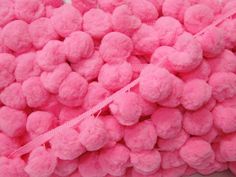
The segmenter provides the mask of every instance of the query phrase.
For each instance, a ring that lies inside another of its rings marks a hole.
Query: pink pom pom
[[[76,63],[71,65],[71,66],[74,71],[78,73],[82,76],[88,81],[92,81],[96,79],[97,79],[98,76],[101,68],[103,65],[103,61],[101,57],[97,51],[95,51],[91,57],[84,59],[80,60]]]
[[[170,16],[174,18],[175,18],[181,22],[183,22],[184,16],[184,14],[187,8],[190,7],[191,4],[190,4],[189,0],[164,0],[163,4],[162,5],[162,12],[164,16]]]
[[[212,96],[209,101],[206,103],[205,108],[210,111],[214,110],[212,109],[216,106],[217,102],[216,101]]]
[[[182,158],[181,158],[178,150],[176,151],[163,152],[162,151],[161,156],[162,161],[161,166],[163,169],[168,169],[166,170],[173,168],[179,167],[183,165],[185,165],[185,163]]]
[[[63,37],[66,37],[73,32],[80,30],[82,27],[82,16],[80,12],[70,4],[65,4],[56,9],[55,10],[51,18],[52,23],[54,28],[59,35]]]
[[[26,108],[26,100],[23,93],[22,86],[20,83],[13,83],[7,87],[1,92],[0,97],[1,102],[5,105],[15,109],[22,109]]]
[[[108,139],[107,131],[103,122],[99,118],[89,117],[80,124],[79,127],[80,132],[79,137],[81,144],[89,151],[95,151],[101,148],[107,143]]]
[[[223,30],[224,36],[225,46],[227,49],[231,49],[235,48],[236,41],[236,37],[233,35],[231,35],[235,33],[236,18],[235,20],[235,18],[233,19],[227,19],[222,22],[219,26],[219,28]]]
[[[18,158],[13,159],[9,159],[5,157],[0,157],[0,176],[9,177],[28,177],[28,176],[25,171],[24,169],[25,165],[25,163],[22,159]]]
[[[187,30],[188,31],[193,34],[195,34],[199,32],[206,27],[212,23],[214,19],[214,13],[212,9],[205,5],[201,4],[196,4],[198,5],[194,5],[188,8],[187,9],[184,15],[184,25]]]
[[[164,0],[147,0],[150,2],[154,5],[157,10],[158,10],[159,14],[161,13],[162,3],[163,5]]]
[[[98,82],[102,84],[104,87],[105,88],[111,91],[116,91],[122,88],[128,84],[131,81],[133,73],[132,71],[132,67],[128,62],[124,62],[120,64],[104,64],[102,67],[98,76]]]
[[[86,33],[81,31],[77,31],[72,33],[66,38],[64,42],[65,50],[68,61],[69,61],[72,63],[76,63],[82,59],[90,57],[93,54],[94,50],[94,44],[92,39],[90,35]]]
[[[92,8],[96,8],[97,6],[97,0],[72,0],[72,5],[78,9],[81,13],[85,13],[87,11]]]
[[[220,161],[226,162],[229,161],[231,162],[236,161],[236,151],[235,147],[236,143],[236,134],[234,133],[230,134],[229,134],[222,138],[220,142],[219,143],[219,151],[218,153],[220,154],[215,154],[222,157],[222,159],[217,159]]]
[[[44,47],[50,40],[55,40],[59,38],[58,34],[57,34],[52,25],[52,23],[50,20],[50,19],[42,17],[32,22],[29,26],[29,32],[32,39],[32,42],[35,48],[40,49]]]
[[[7,53],[11,54],[13,52],[8,48],[4,45],[4,43],[2,33],[2,29],[0,26],[0,52],[3,53]]]
[[[161,46],[157,48],[152,55],[150,61],[150,63],[155,65],[159,67],[167,69],[168,71],[173,73],[174,72],[169,62],[168,57],[175,52],[177,51],[172,47],[166,46]]]
[[[113,146],[114,145],[122,139],[124,135],[124,127],[120,125],[116,119],[112,116],[103,116],[105,117],[101,117],[102,121],[103,121],[108,134],[108,138],[109,140],[107,145],[109,146]]]
[[[74,172],[78,167],[78,162],[77,158],[76,160],[62,160],[58,159],[57,165],[55,169],[54,173],[59,176],[64,176],[64,177],[68,176]]]
[[[198,170],[199,173],[203,175],[209,175],[215,172],[222,172],[228,169],[228,164],[226,163],[222,163],[215,160],[214,162],[210,164],[204,169],[202,169]]]
[[[172,74],[173,82],[173,86],[171,94],[164,100],[158,103],[158,104],[162,106],[169,107],[173,108],[179,106],[181,102],[181,98],[183,93],[184,83],[182,80],[177,77],[173,75]]]
[[[98,7],[104,10],[104,11],[111,12],[117,7],[121,5],[125,4],[125,0],[97,0],[98,4]]]
[[[133,14],[129,7],[126,5],[122,5],[115,8],[112,14],[112,28],[116,31],[123,33],[129,36],[133,34],[141,25],[141,20]]]
[[[143,69],[140,76],[139,91],[142,97],[146,100],[150,102],[159,102],[165,100],[171,94],[172,90],[173,83],[173,79],[171,75],[166,69],[160,68],[157,66],[151,64],[149,65]]]
[[[214,162],[214,158],[215,158],[214,152],[209,143],[201,139],[197,138],[192,138],[187,141],[186,144],[181,147],[180,151],[180,155],[183,160],[191,167],[197,169],[203,169],[207,167],[210,163]]]
[[[85,152],[85,150],[83,146],[82,146],[79,138],[80,134],[75,130],[71,128],[67,128],[66,130],[57,134],[50,140],[50,144],[52,148],[52,150],[57,157],[62,160],[72,160],[78,157]]]
[[[43,3],[41,2],[43,1],[33,0],[14,0],[15,2],[15,14],[18,19],[26,21],[28,23],[29,23],[45,15],[45,8]]]
[[[160,40],[160,44],[166,46],[172,46],[175,42],[178,36],[184,32],[184,30],[180,22],[177,20],[171,17],[167,16],[162,16],[164,17],[161,17],[155,22],[154,27],[157,32],[158,32]]]
[[[232,52],[229,50],[223,50],[225,51],[220,54],[222,55],[220,55],[215,58],[208,60],[208,62],[211,67],[212,72],[231,72],[236,73],[236,65],[235,61],[236,59],[236,55]]]
[[[124,146],[120,144],[118,144],[110,148],[102,150],[99,155],[98,160],[101,167],[105,172],[111,175],[117,176],[121,176],[124,175],[129,164],[129,157],[130,153],[128,149]]]
[[[174,47],[177,51],[170,55],[169,56],[168,58],[170,65],[174,71],[178,72],[183,73],[189,72],[197,68],[200,64],[202,60],[202,51],[200,43],[189,33],[187,33],[185,32],[177,38],[177,40],[174,46]]]
[[[222,9],[221,10],[223,14],[224,14],[230,10],[232,10],[234,8],[235,2],[234,0],[222,0],[220,4]]]
[[[40,108],[40,110],[50,112],[56,116],[57,117],[59,116],[59,112],[60,112],[63,106],[61,106],[63,105],[59,103],[56,96],[55,95],[51,95],[49,98],[49,99],[46,104],[45,106],[44,104],[44,106]]]
[[[11,50],[17,53],[23,53],[30,50],[32,46],[32,40],[29,33],[29,25],[25,22],[21,20],[14,20],[16,21],[12,21],[5,26],[4,27],[2,31],[2,34],[3,44]]]
[[[147,61],[143,58],[139,57],[141,58],[139,58],[135,56],[130,56],[132,57],[129,57],[127,61],[131,64],[133,72],[133,77],[131,78],[135,79],[139,77],[141,71],[146,67],[147,63]]]
[[[43,106],[47,103],[47,101],[49,98],[49,94],[44,88],[41,82],[39,77],[31,77],[29,78],[23,82],[22,87],[23,93],[26,99],[27,105],[30,107],[35,108]]]
[[[66,63],[62,63],[57,66],[56,67],[52,72],[46,72],[46,71],[41,74],[40,78],[43,85],[46,90],[52,93],[58,93],[59,88],[62,83],[70,73],[71,71],[71,70],[70,66]]]
[[[236,98],[234,95],[234,97],[224,100],[221,104],[222,106],[236,108]]]
[[[17,110],[4,106],[0,108],[0,130],[7,135],[11,137],[17,137],[22,135],[25,133],[26,119],[27,115],[22,111]]]
[[[70,107],[74,107],[82,105],[85,94],[86,95],[88,87],[88,84],[86,80],[81,76],[75,72],[71,72],[64,80],[60,86],[59,89],[58,100],[63,104]]]
[[[161,157],[162,161],[161,166],[164,170],[168,170],[172,168],[176,168],[181,166],[184,165],[185,165],[185,163],[181,157],[180,158],[179,151],[175,151],[171,152],[171,151],[169,152],[163,152],[161,153]]]
[[[0,156],[6,156],[8,155],[15,150],[19,148],[19,146],[17,142],[13,139],[12,139],[4,134],[2,133],[0,133],[0,140],[1,138],[0,145]],[[0,168],[1,170],[1,166]]]
[[[100,164],[99,161],[99,154],[96,152],[90,152],[92,153],[88,153],[81,157],[79,161],[79,173],[74,177],[99,177],[97,176],[102,177],[106,176],[107,173],[102,169]],[[80,173],[81,175],[81,176],[79,175]],[[109,160],[111,159],[110,157]]]
[[[234,73],[228,72],[217,72],[212,74],[209,80],[209,84],[212,88],[212,94],[215,99],[220,102],[221,102],[227,99],[234,97],[236,94],[236,76]]]
[[[13,55],[6,53],[0,53],[0,59],[1,57],[0,64],[0,89],[2,89],[7,86],[13,82],[15,78],[14,77],[14,73],[16,65],[15,62],[15,57]]]
[[[134,44],[135,52],[136,53],[140,55],[150,55],[154,52],[157,47],[159,47],[159,41],[158,32],[154,29],[155,28],[149,25],[143,24],[142,24],[140,28],[133,34],[132,39]]]
[[[96,82],[91,82],[88,86],[88,90],[84,100],[83,107],[84,108],[87,110],[91,109],[94,105],[95,106],[101,102],[105,99],[110,95],[110,92],[103,87],[100,83]]]
[[[152,120],[156,128],[157,134],[160,137],[164,139],[168,139],[176,137],[181,130],[182,122],[183,117],[181,113],[178,109],[172,108],[158,108],[157,111],[152,114]]]
[[[41,74],[41,70],[37,63],[35,59],[36,59],[36,53],[32,52],[28,52],[30,53],[25,53],[21,55],[19,55],[16,59],[16,68],[14,74],[17,82],[22,82],[26,80],[31,77],[38,76]]]
[[[155,149],[152,149],[154,150],[139,152],[135,152],[130,154],[130,158],[131,164],[134,168],[137,171],[144,174],[152,173],[158,170],[159,170],[161,162],[161,156],[159,152]]]
[[[139,98],[137,94],[133,92],[129,92],[121,95],[113,101],[113,103],[109,105],[111,112],[120,124],[124,125],[129,126],[136,124],[139,120],[140,117],[142,113],[142,108],[139,102]]]
[[[94,9],[96,8],[92,9],[91,9],[84,14],[83,19],[83,30],[91,35],[93,38],[98,39],[102,38],[104,36],[112,30],[111,25],[111,15],[100,9]]]
[[[37,52],[37,54],[36,59],[38,64],[43,70],[47,71],[51,71],[57,67],[57,65],[58,65],[65,62],[66,59],[64,46],[62,42],[57,40],[51,40],[45,45],[43,49]]]
[[[35,111],[30,114],[27,119],[26,128],[27,132],[29,133],[32,138],[34,138],[48,131],[54,127],[56,119],[52,113],[41,111]]]
[[[35,149],[30,153],[27,165],[26,164],[25,170],[30,177],[44,177],[52,175],[56,167],[57,163],[57,158],[56,158],[51,150],[47,150],[43,147],[39,147]]]
[[[125,129],[125,133],[124,138],[126,145],[134,152],[140,152],[144,150],[149,150],[153,149],[156,143],[157,139],[157,132],[156,132],[154,124],[151,121],[147,120],[146,120],[130,127],[128,127]]]
[[[213,113],[214,121],[214,125],[219,129],[225,133],[232,133],[236,131],[236,125],[235,127],[236,117],[236,110],[235,108],[227,107],[221,106],[223,105],[219,105],[215,107],[212,112]]]
[[[212,71],[211,71],[212,69],[208,62],[209,60],[208,61],[204,60],[203,60],[199,66],[195,69],[187,73],[180,73],[179,77],[180,76],[184,81],[189,81],[195,79],[199,79],[203,80],[208,81],[209,78]]]
[[[220,13],[222,9],[221,8],[223,7],[221,7],[224,3],[223,1],[225,0],[220,1],[216,0],[189,0],[194,2],[192,2],[192,5],[195,4],[201,4],[205,5],[209,7],[213,10],[215,15],[219,15],[219,13]]]
[[[185,131],[181,130],[180,133],[177,134],[176,137],[169,139],[161,139],[161,137],[158,141],[158,146],[161,151],[173,151],[178,150],[181,146],[185,144],[185,143],[189,137],[189,133],[188,135]]]
[[[225,46],[224,33],[222,29],[212,26],[214,27],[210,27],[205,33],[200,36],[197,37],[197,39],[201,45],[203,52],[204,57],[208,58],[212,58],[216,57],[221,54],[224,50]],[[208,41],[207,43],[205,42]]]
[[[137,95],[139,96],[139,103],[141,107],[142,111],[142,116],[149,116],[153,114],[157,108],[157,104],[149,102],[144,99],[143,99],[141,95]]]
[[[104,61],[110,63],[110,64],[115,63],[122,63],[122,62],[127,60],[127,59],[131,54],[131,53],[133,50],[133,45],[131,39],[127,36],[121,33],[117,32],[113,32],[106,34],[102,40],[101,43],[99,50],[100,54]]]
[[[14,3],[12,1],[8,0],[1,0],[0,3],[0,17],[1,15],[0,23],[0,27],[4,26],[15,18],[14,7]]]
[[[150,1],[146,0],[138,0],[134,1],[130,0],[127,0],[127,3],[130,8],[135,16],[137,16],[142,22],[146,23],[155,21],[158,17],[159,15],[157,10],[154,5]]]
[[[191,80],[186,83],[185,83],[181,100],[181,104],[183,105],[185,109],[190,110],[196,110],[200,108],[210,100],[212,92],[212,90],[211,86],[206,83],[205,81],[198,79],[195,79]]]
[[[212,127],[213,123],[213,116],[211,112],[204,108],[194,112],[186,112],[184,115],[183,127],[185,130],[185,131],[191,135],[199,136],[204,135],[209,132]]]
[[[213,125],[210,131],[206,134],[200,137],[202,138],[208,142],[211,143],[213,143],[216,138],[220,133],[221,132],[217,129],[216,129],[214,125]]]

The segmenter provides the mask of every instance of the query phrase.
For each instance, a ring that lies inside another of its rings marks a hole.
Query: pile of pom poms
[[[236,176],[236,15],[230,16],[217,25],[211,25],[216,20],[236,7],[236,0],[72,0],[72,4],[66,4],[61,0],[0,0],[0,177],[181,177],[199,173],[205,175],[230,169]],[[133,81],[139,77],[139,83],[114,99],[111,104],[104,106],[99,112],[84,119],[78,124],[56,134],[47,142],[20,156],[11,156],[11,154],[43,134],[70,121],[89,110]],[[203,33],[198,35],[204,28],[209,28]]]

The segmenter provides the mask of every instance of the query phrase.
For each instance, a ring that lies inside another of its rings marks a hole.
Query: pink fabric
[[[205,175],[222,171],[228,168],[235,174],[236,153],[235,148],[236,99],[235,30],[235,10],[231,1],[219,3],[206,0],[140,0],[136,1],[126,0],[73,0],[71,4],[65,4],[61,1],[39,0],[41,1],[0,0],[0,13],[3,17],[0,21],[0,68],[0,176],[9,177],[115,177],[179,177],[196,172]]]

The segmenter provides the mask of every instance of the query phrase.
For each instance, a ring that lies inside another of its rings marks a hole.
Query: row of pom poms
[[[235,0],[227,0],[220,3],[216,0],[105,0],[91,1],[73,0],[72,5],[66,4],[59,0],[0,0],[0,105],[0,177],[53,177],[57,176],[82,177],[124,176],[131,177],[178,177],[195,173],[208,174],[229,168],[236,174],[236,133],[236,74],[236,58],[234,52],[236,44],[236,21],[234,16],[226,20],[217,27],[212,27],[205,33],[196,37],[194,35],[209,25],[219,17],[236,7]],[[40,135],[74,118],[103,100],[129,83],[140,75],[140,85],[123,94],[101,112],[99,118],[89,117],[75,128],[68,128],[51,139],[49,143],[35,149],[29,154],[12,159],[6,158],[10,153]]]

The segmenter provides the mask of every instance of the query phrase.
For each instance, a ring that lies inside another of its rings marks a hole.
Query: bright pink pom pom
[[[67,128],[66,131],[61,132],[54,136],[50,141],[53,153],[59,158],[63,160],[72,160],[78,157],[85,152],[85,150],[83,146],[81,144],[79,137],[80,134],[75,130],[71,128]]]
[[[96,152],[90,152],[92,153],[87,153],[83,156],[80,158],[79,165],[79,173],[74,177],[79,177],[83,176],[90,177],[105,177],[107,173],[102,169],[100,164],[99,161],[99,154]],[[81,176],[79,175],[80,173],[81,175]]]
[[[129,151],[124,145],[118,144],[110,148],[102,150],[99,155],[98,160],[101,167],[105,172],[111,175],[119,176],[124,175],[129,164],[129,156],[130,152]]]
[[[26,164],[25,170],[30,177],[43,177],[52,175],[56,167],[57,163],[57,159],[53,152],[51,150],[47,150],[43,147],[39,147],[35,149],[30,153],[27,165]]]
[[[51,19],[53,26],[56,31],[60,36],[65,37],[69,36],[71,33],[80,30],[82,27],[82,16],[80,12],[70,4],[65,4],[61,6],[54,11],[52,16]]]
[[[84,14],[83,19],[83,30],[91,35],[93,38],[98,39],[102,38],[104,36],[112,30],[111,25],[111,15],[100,9],[94,9],[96,8],[92,9],[91,9]]]
[[[81,76],[75,72],[71,72],[64,80],[60,86],[59,89],[58,100],[63,104],[70,107],[74,107],[82,105],[85,94],[86,95],[88,87],[88,84],[86,80]]]
[[[80,133],[79,136],[80,141],[83,146],[89,151],[93,151],[97,150],[101,148],[107,143],[108,139],[108,137],[104,123],[99,118],[89,117],[89,118],[83,121],[79,126]]]
[[[29,78],[23,82],[22,87],[23,93],[26,99],[27,105],[30,107],[36,108],[39,107],[46,105],[47,101],[49,98],[49,94],[43,86],[39,77],[31,77]]]
[[[26,21],[28,23],[29,23],[45,15],[45,8],[43,3],[41,2],[43,1],[33,0],[14,0],[15,2],[15,14],[18,19]]]
[[[142,113],[142,108],[139,102],[139,98],[137,94],[132,92],[127,92],[129,93],[125,93],[119,97],[120,98],[115,99],[113,103],[109,105],[110,110],[113,115],[117,120],[120,124],[128,126],[136,124],[139,120],[140,117]]]
[[[156,143],[157,139],[157,133],[154,125],[151,121],[147,120],[146,120],[130,127],[126,127],[125,132],[124,139],[127,146],[133,151],[141,152],[141,151],[145,150],[149,150],[153,149]]]
[[[11,137],[18,137],[24,134],[25,133],[26,119],[27,115],[22,111],[17,110],[4,106],[0,108],[0,130],[7,135]]]
[[[11,50],[17,53],[23,53],[30,50],[32,46],[32,40],[29,33],[29,25],[25,22],[21,20],[14,20],[16,21],[12,21],[5,26],[4,27],[2,31],[3,44]]]
[[[56,119],[54,115],[48,112],[40,111],[35,111],[30,114],[27,119],[26,128],[27,132],[29,133],[32,138],[39,136],[39,135],[44,133],[48,131],[54,127]]]
[[[1,92],[0,97],[1,102],[5,105],[15,109],[22,109],[26,108],[26,100],[24,94],[23,95],[22,85],[18,83],[13,83],[7,87]]]
[[[66,54],[68,61],[70,61],[72,63],[76,63],[82,59],[85,59],[89,57],[93,54],[94,50],[94,43],[90,35],[86,33],[81,31],[77,31],[72,33],[65,39],[64,44]]]
[[[176,137],[181,130],[182,124],[183,115],[182,114],[178,109],[174,108],[158,108],[152,115],[152,120],[156,128],[157,134],[159,136],[164,139],[168,139]]]
[[[32,22],[29,26],[29,32],[32,39],[32,42],[35,48],[40,49],[44,47],[50,40],[55,40],[59,38],[58,34],[57,34],[52,25],[52,23],[50,20],[50,19],[42,17]]]

